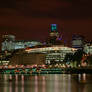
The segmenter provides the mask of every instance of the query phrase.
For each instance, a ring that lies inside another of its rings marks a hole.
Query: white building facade
[[[92,56],[92,44],[90,43],[86,43],[84,46],[84,52],[87,54],[91,54]]]
[[[16,41],[10,41],[4,40],[6,41],[2,42],[2,48],[1,46],[2,51],[8,50],[6,51],[11,51],[19,49],[23,49],[28,47],[32,47],[38,45],[43,45],[38,41],[22,41],[24,40]]]

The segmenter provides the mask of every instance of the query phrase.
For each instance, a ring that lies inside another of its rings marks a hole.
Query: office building
[[[14,47],[15,51],[17,49],[23,49],[29,47],[37,46],[38,45],[42,45],[42,43],[38,41],[33,41],[29,40],[31,41],[20,40],[16,40],[15,43],[15,49]]]
[[[84,43],[84,37],[80,35],[73,35],[72,38],[72,48],[83,49]]]
[[[10,51],[14,50],[15,42],[15,36],[13,35],[3,35],[2,38],[2,45],[1,50],[3,51],[7,50]]]
[[[59,35],[57,28],[57,24],[51,24],[50,27],[51,27],[48,39],[47,39],[46,43],[50,45],[59,45],[64,44],[63,41],[62,41],[60,36]]]
[[[13,51],[19,49],[23,49],[28,47],[32,47],[38,45],[42,45],[42,43],[38,41],[28,40],[15,40],[15,36],[13,35],[3,35],[2,38],[2,45],[1,50],[4,51]]]

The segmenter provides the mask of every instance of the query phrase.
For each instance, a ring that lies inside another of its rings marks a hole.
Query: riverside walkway
[[[15,68],[11,69],[0,69],[0,73],[3,74],[67,74],[71,73],[69,74],[78,73],[76,74],[81,73],[88,73],[92,74],[92,69],[90,68],[45,68],[47,69],[41,68],[40,69],[34,68],[24,68],[26,69],[18,68]]]

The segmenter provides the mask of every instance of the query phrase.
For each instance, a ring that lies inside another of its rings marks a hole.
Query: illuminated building
[[[51,28],[50,37],[55,37],[53,36],[58,37],[59,35],[59,34],[57,30],[57,24],[51,24]]]
[[[39,64],[37,65],[42,64],[49,64],[53,63],[51,62],[62,63],[64,59],[66,54],[69,53],[75,53],[77,49],[67,47],[58,45],[57,46],[53,45],[55,46],[49,46],[45,47],[47,46],[43,47],[45,46],[41,47],[27,48],[23,50],[20,50],[16,53],[14,55],[10,60],[11,63],[9,64],[15,65],[17,64],[22,65],[20,64],[28,65]]]
[[[72,48],[83,49],[84,43],[84,37],[80,35],[73,35],[72,38]]]
[[[91,54],[92,56],[92,42],[87,42],[86,44],[85,42],[84,48],[84,52],[87,54]]]
[[[2,37],[4,42],[6,40],[9,41],[15,41],[15,36],[13,35],[3,35]]]
[[[54,62],[59,63],[63,62],[64,59],[66,54],[69,53],[75,53],[75,52],[77,49],[67,47],[60,45],[56,45],[58,46],[54,45],[52,46],[47,47],[35,48],[25,49],[26,53],[30,53],[28,54],[33,53],[41,53],[45,54],[45,63],[47,64],[51,64],[49,63],[56,61]]]
[[[8,51],[12,51],[14,48],[15,42],[14,44],[15,40],[15,36],[13,35],[3,35],[2,38],[2,46],[1,50],[3,51],[8,50]]]
[[[21,42],[17,43],[18,49],[19,47],[23,46],[23,48],[26,46],[30,47],[32,48],[26,48],[25,48],[23,52],[19,52],[12,57],[11,62],[13,62],[13,64],[44,64],[42,63],[47,64],[51,64],[51,62],[62,63],[64,59],[66,54],[69,53],[75,53],[75,52],[77,49],[72,48],[65,46],[64,45],[61,38],[60,39],[59,34],[57,30],[57,24],[51,24],[51,27],[50,34],[47,40],[45,45],[36,46],[34,44],[33,48],[32,46],[28,46],[30,45],[32,44],[31,42],[27,43],[26,45],[25,44],[21,45],[23,44]],[[19,63],[15,61],[19,61],[21,63]],[[39,43],[35,44],[37,45]],[[28,45],[27,44],[30,44]]]
[[[2,39],[3,37],[1,50],[4,51],[12,51],[18,49],[23,49],[28,47],[32,47],[37,45],[41,45],[43,44],[38,41],[33,41],[29,40],[31,41],[26,40],[28,41],[22,40],[15,40],[15,36],[13,35],[4,35],[3,34]]]
[[[15,41],[15,51],[17,49],[21,49],[29,47],[32,47],[38,45],[43,45],[38,41],[30,41],[18,40],[20,41]]]
[[[57,28],[57,24],[51,24],[51,28],[49,36],[46,42],[48,43],[46,44],[53,45],[59,45],[63,44],[62,39],[61,41],[61,37],[59,37],[59,34]]]

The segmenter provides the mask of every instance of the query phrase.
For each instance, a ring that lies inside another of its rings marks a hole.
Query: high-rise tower
[[[61,39],[58,38],[60,38],[59,35],[57,28],[57,24],[51,24],[50,27],[51,27],[50,30],[50,34],[47,41],[47,44],[52,45],[61,45],[62,44]]]
[[[54,36],[58,37],[59,35],[58,31],[57,30],[57,24],[51,24],[50,36],[52,36],[50,37]]]

